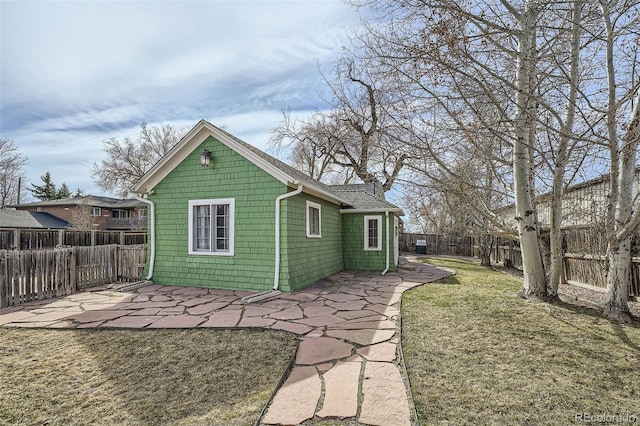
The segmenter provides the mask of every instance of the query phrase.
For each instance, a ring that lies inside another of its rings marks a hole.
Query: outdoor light
[[[200,155],[200,162],[203,167],[207,167],[209,166],[212,155],[212,153],[206,149],[204,149],[202,153]]]

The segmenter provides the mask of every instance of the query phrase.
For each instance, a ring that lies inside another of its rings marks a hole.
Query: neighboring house
[[[562,228],[578,227],[604,226],[609,192],[609,174],[568,187],[564,192],[562,203]],[[537,219],[542,229],[549,229],[551,220],[551,193],[538,196],[533,200],[536,207]],[[500,209],[499,214],[516,228],[515,215],[515,205],[513,204]],[[635,194],[640,191],[640,167],[636,171]]]
[[[15,205],[10,207],[20,210],[48,213],[77,227],[81,223],[80,227],[95,230],[146,230],[146,205],[135,199],[120,199],[88,195],[79,197],[37,202]]]
[[[72,227],[69,223],[48,213],[15,210],[11,209],[0,209],[0,228],[7,229],[66,229]]]
[[[395,269],[398,263],[397,230],[402,210],[366,189],[364,185],[337,187],[321,183],[203,120],[187,133],[180,142],[135,185],[134,192],[146,196],[155,209],[150,211],[149,233],[151,244],[148,278],[159,284],[267,291],[273,288],[288,292],[297,291],[318,280],[343,270],[368,270],[384,272]]]

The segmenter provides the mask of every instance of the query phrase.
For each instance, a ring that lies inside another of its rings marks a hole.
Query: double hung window
[[[210,200],[193,200],[189,201],[189,254],[216,255],[234,256],[234,199],[212,199]]]

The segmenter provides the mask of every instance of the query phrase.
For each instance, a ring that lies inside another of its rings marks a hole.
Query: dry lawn
[[[296,349],[296,338],[285,332],[250,330],[61,330],[0,328],[0,425],[249,425],[254,424],[286,369]]]
[[[640,423],[640,326],[637,322],[628,326],[616,324],[602,318],[600,312],[591,308],[570,304],[552,305],[528,302],[515,295],[522,285],[520,280],[465,261],[429,258],[429,263],[451,267],[457,271],[458,275],[406,292],[402,302],[403,332],[403,348],[413,394],[421,425],[560,425],[582,423],[575,415],[608,416],[606,424],[625,424],[625,419]]]

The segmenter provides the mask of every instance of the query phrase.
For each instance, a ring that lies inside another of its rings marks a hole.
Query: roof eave
[[[361,208],[359,209],[341,209],[340,212],[341,214],[368,213],[385,213],[387,212],[396,214],[399,216],[406,216],[403,210],[399,208],[377,208],[365,209]]]

